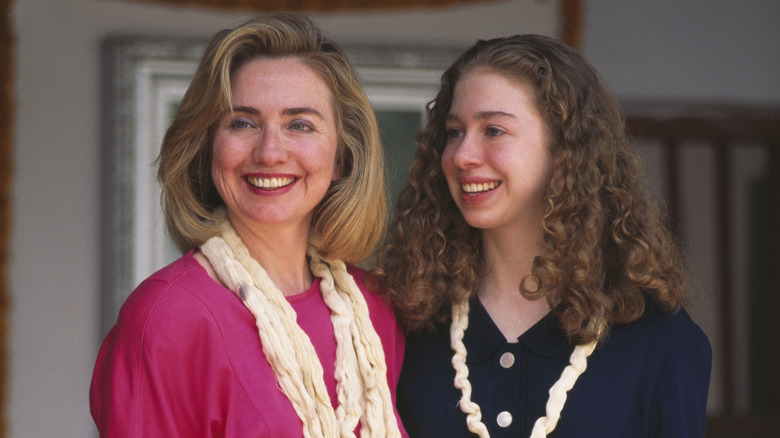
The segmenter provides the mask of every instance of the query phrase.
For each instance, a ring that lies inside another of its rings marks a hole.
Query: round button
[[[510,426],[512,422],[512,415],[507,411],[503,411],[497,415],[497,423],[500,427],[505,428]]]
[[[499,362],[502,367],[507,369],[513,366],[514,362],[515,362],[515,358],[513,354],[509,352],[505,352],[500,358]]]

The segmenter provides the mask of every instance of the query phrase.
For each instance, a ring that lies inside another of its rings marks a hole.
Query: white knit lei
[[[322,366],[310,339],[297,323],[295,311],[258,262],[253,258],[222,212],[217,212],[220,216],[219,222],[220,235],[213,237],[201,246],[202,253],[207,257],[223,283],[239,297],[255,318],[264,353],[275,374],[278,385],[292,403],[303,424],[303,433],[306,438],[355,437],[354,430],[360,422],[360,437],[371,438],[400,437],[386,376],[386,364],[381,341],[371,323],[365,298],[341,260],[323,261],[311,243],[307,250],[312,273],[321,279],[320,286],[324,300],[330,310],[337,345],[335,369],[337,388],[338,407],[334,410],[331,404],[324,379]]]
[[[469,372],[466,363],[466,357],[467,353],[463,338],[468,325],[469,304],[467,300],[460,303],[454,304],[452,308],[452,321],[450,329],[451,347],[455,353],[452,359],[452,365],[456,372],[454,382],[455,387],[461,390],[462,396],[459,402],[460,409],[467,415],[467,425],[469,430],[481,438],[489,438],[489,433],[485,425],[481,420],[482,415],[479,405],[471,400],[472,387],[468,379]],[[549,390],[550,395],[546,407],[546,415],[537,419],[532,430],[530,438],[543,438],[555,429],[567,397],[567,393],[574,385],[579,376],[584,372],[587,366],[587,358],[592,354],[597,344],[597,340],[587,344],[576,346],[570,357],[570,363],[563,371],[560,378]]]

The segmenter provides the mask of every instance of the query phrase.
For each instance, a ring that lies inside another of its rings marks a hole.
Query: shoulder
[[[705,334],[683,308],[668,314],[650,304],[642,317],[631,323],[613,326],[608,335],[587,360],[587,369],[579,378],[571,391],[563,415],[569,419],[561,422],[559,432],[581,430],[583,426],[610,431],[602,436],[645,436],[656,437],[677,436],[698,437],[704,434],[684,431],[702,429],[706,415],[706,406],[711,366],[711,348]]]
[[[150,276],[137,287],[123,305],[117,322],[103,342],[96,360],[90,391],[90,399],[92,414],[101,432],[112,436],[117,431],[128,436],[195,436],[195,430],[205,430],[199,420],[207,421],[211,418],[223,418],[216,411],[235,394],[244,394],[233,366],[238,353],[249,351],[258,344],[254,320],[235,295],[211,279],[206,271],[188,254]],[[204,372],[212,376],[204,380]],[[198,364],[194,368],[185,364]]]
[[[711,362],[711,345],[705,333],[692,319],[685,309],[681,308],[671,313],[664,312],[651,303],[642,317],[633,323],[614,326],[604,341],[594,353],[594,359],[600,356],[611,357],[613,362],[632,368],[642,369],[645,376],[662,373],[670,367],[675,368],[686,362],[692,368],[709,369]]]
[[[649,328],[648,331],[655,334],[654,338],[661,344],[663,353],[668,351],[669,358],[666,362],[667,366],[676,360],[693,365],[697,363],[703,367],[710,368],[712,352],[711,345],[707,336],[698,324],[697,325],[684,308],[680,308],[671,313],[663,313],[653,308],[643,319]]]
[[[670,313],[663,312],[658,306],[650,301],[645,312],[640,319],[632,323],[613,327],[609,337],[623,337],[636,340],[644,340],[659,347],[671,349],[678,347],[680,343],[710,345],[707,337],[702,330],[693,320],[684,308],[680,308]]]
[[[367,273],[364,269],[353,265],[347,265],[347,271],[352,277],[361,291],[369,307],[373,319],[375,313],[385,316],[393,313],[392,309],[389,303],[385,298],[382,292],[382,285],[377,282],[371,277]]]
[[[706,406],[712,362],[712,351],[710,343],[702,329],[696,324],[685,309],[681,308],[671,313],[663,312],[651,303],[643,316],[634,323],[614,327],[605,345],[608,350],[611,342],[615,343],[610,354],[616,367],[605,367],[611,376],[610,382],[620,381],[623,387],[637,388],[636,392],[647,408],[646,416],[651,436],[702,436],[706,413]]]
[[[235,333],[254,332],[254,321],[236,296],[212,280],[199,264],[190,255],[186,255],[155,273],[141,283],[126,300],[121,309],[116,323],[102,343],[95,366],[95,376],[100,382],[104,377],[115,381],[117,376],[137,382],[132,385],[140,385],[145,376],[152,375],[167,382],[191,382],[189,372],[196,370],[190,368],[182,369],[178,365],[198,360],[202,365],[207,361],[220,361],[227,357],[228,345],[225,336],[234,338]]]
[[[215,315],[221,312],[230,311],[231,308],[241,309],[240,301],[210,277],[206,271],[190,254],[186,254],[172,263],[153,274],[141,283],[131,294],[122,306],[114,331],[116,335],[141,344],[148,343],[147,337],[168,338],[174,344],[188,337],[195,337],[197,332],[206,330],[211,326],[217,323]]]
[[[183,305],[191,305],[199,301],[197,295],[198,290],[209,286],[209,277],[192,256],[188,254],[182,257],[151,275],[138,285],[125,302],[120,310],[120,320],[142,316],[147,316],[151,313],[170,311],[174,310],[160,305],[168,301],[174,300],[181,301]]]

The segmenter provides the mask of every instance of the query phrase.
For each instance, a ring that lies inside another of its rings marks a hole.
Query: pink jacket
[[[254,317],[233,293],[215,282],[189,253],[144,281],[129,297],[122,308],[117,322],[104,341],[98,355],[90,390],[91,413],[102,437],[174,438],[219,437],[302,437],[302,425],[289,400],[277,387],[273,372],[262,351]],[[298,316],[298,323],[312,340],[323,367],[332,404],[336,405],[334,370],[335,344],[329,310],[321,298],[318,280],[310,289],[289,299]],[[382,341],[388,369],[388,381],[393,399],[403,357],[404,340],[390,308],[363,286],[364,271],[353,267],[349,269],[364,292],[373,324]]]

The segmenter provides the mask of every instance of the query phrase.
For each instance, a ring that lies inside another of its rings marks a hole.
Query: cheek
[[[550,185],[553,172],[552,162],[549,157],[546,156],[541,158],[538,165],[536,166],[534,176],[537,195],[541,203],[546,203],[546,194]]]
[[[222,173],[225,166],[225,151],[223,147],[220,147],[216,141],[212,148],[211,169],[211,175],[215,182],[217,182],[217,180]]]
[[[441,162],[441,166],[443,174],[449,179],[453,175],[455,170],[455,166],[453,160],[454,149],[450,147],[445,147],[442,153]]]
[[[230,175],[237,165],[236,160],[237,154],[230,148],[230,142],[215,140],[212,147],[211,167],[210,170],[212,180],[221,196],[224,196],[226,184],[230,179]]]
[[[441,163],[441,170],[445,177],[450,194],[454,200],[457,200],[460,192],[460,185],[457,180],[457,167],[453,161],[454,153],[454,148],[445,148],[442,154]]]
[[[228,138],[222,138],[218,137],[213,141],[212,150],[212,173],[219,171],[228,171],[234,168],[245,158],[245,154],[241,154],[241,144],[238,142]]]

